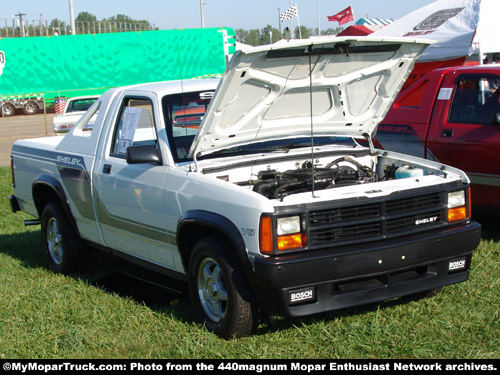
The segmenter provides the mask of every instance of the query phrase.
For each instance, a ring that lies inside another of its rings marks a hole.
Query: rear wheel
[[[189,266],[189,288],[194,310],[199,320],[205,324],[208,329],[223,338],[243,337],[251,334],[256,330],[258,319],[258,306],[245,274],[237,258],[230,248],[218,237],[208,237],[200,240],[194,247]]]
[[[76,233],[67,217],[58,204],[54,203],[48,203],[44,209],[42,215],[42,221],[41,232],[44,249],[49,266],[55,273],[70,274],[83,270],[88,261],[88,250],[86,246]]]
[[[2,105],[2,115],[5,117],[9,117],[14,115],[16,110],[13,104],[7,103]]]
[[[39,108],[37,104],[33,101],[28,101],[23,107],[23,112],[27,115],[32,115],[37,113]]]

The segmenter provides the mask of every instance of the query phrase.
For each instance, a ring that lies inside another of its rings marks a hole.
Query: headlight
[[[301,231],[300,224],[300,217],[298,216],[291,216],[293,217],[288,217],[278,218],[277,221],[277,232],[278,236],[283,235],[297,233]]]
[[[464,189],[460,191],[457,191],[448,193],[448,222],[453,222],[457,221],[466,220],[467,218],[466,198]]]
[[[277,218],[277,243],[278,251],[297,249],[304,247],[306,238],[305,234],[301,230],[301,221],[299,216],[293,216],[291,217]]]
[[[465,192],[466,191],[462,190],[460,191],[452,192],[448,193],[448,208],[452,208],[461,206],[465,206]]]
[[[276,229],[273,228],[273,219],[269,216],[264,216],[261,218],[260,229],[260,252],[266,254],[273,254],[276,247],[278,251],[295,250],[306,247],[306,237],[304,225],[300,222],[302,221],[301,216],[295,216],[281,217],[276,219]],[[276,242],[273,240],[276,238]],[[274,235],[275,232],[276,237]]]

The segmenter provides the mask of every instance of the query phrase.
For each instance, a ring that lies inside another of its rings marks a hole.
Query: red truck
[[[500,208],[500,65],[477,65],[437,69],[424,76],[399,95],[378,128],[376,138],[377,146],[392,151],[398,151],[451,165],[465,171],[471,180],[472,203],[475,208],[490,210]]]

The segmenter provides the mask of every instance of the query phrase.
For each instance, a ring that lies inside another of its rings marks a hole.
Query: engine
[[[355,184],[372,182],[376,182],[378,179],[376,174],[373,170],[350,157],[344,156],[329,163],[323,167],[313,166],[311,161],[304,162],[295,169],[279,172],[275,170],[267,170],[258,172],[258,181],[252,181],[254,191],[270,199],[279,199],[291,194],[332,188],[349,184]]]

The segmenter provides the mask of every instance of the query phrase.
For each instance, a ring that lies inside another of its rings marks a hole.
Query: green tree
[[[122,23],[126,23],[137,22],[130,17],[126,15],[122,14],[118,14],[115,16],[113,16],[108,19],[105,19],[105,21],[111,22]]]
[[[245,43],[253,46],[257,46],[262,44],[262,41],[260,35],[260,31],[257,29],[252,29],[248,31],[248,33],[247,38]]]
[[[107,19],[103,19],[103,22],[108,22],[114,24],[117,31],[122,27],[126,28],[125,25],[128,25],[133,28],[138,28],[142,30],[149,30],[153,29],[152,25],[146,20],[136,20],[124,14],[118,14],[115,16],[113,16]]]
[[[236,41],[246,44],[249,32],[247,30],[241,29],[236,29],[235,31],[235,35]]]
[[[95,25],[97,20],[96,16],[87,12],[80,12],[76,18],[75,19],[76,34],[82,34],[86,33],[95,32]]]
[[[87,12],[80,12],[75,19],[75,22],[93,22],[97,21],[97,20],[96,16]]]
[[[70,33],[70,26],[68,25],[63,21],[61,21],[56,18],[54,20],[53,18],[49,24],[49,34],[54,35],[61,35]]]
[[[321,30],[321,35],[336,35],[343,31],[345,29],[341,27],[337,27],[335,28],[329,28],[325,30]]]
[[[261,31],[261,44],[265,44],[274,43],[282,39],[278,29],[274,28],[270,25],[265,26]]]
[[[297,38],[307,39],[311,36],[312,32],[312,29],[308,28],[305,26],[300,26],[300,33],[299,31],[299,27],[297,26],[294,31],[295,38],[299,39]]]

